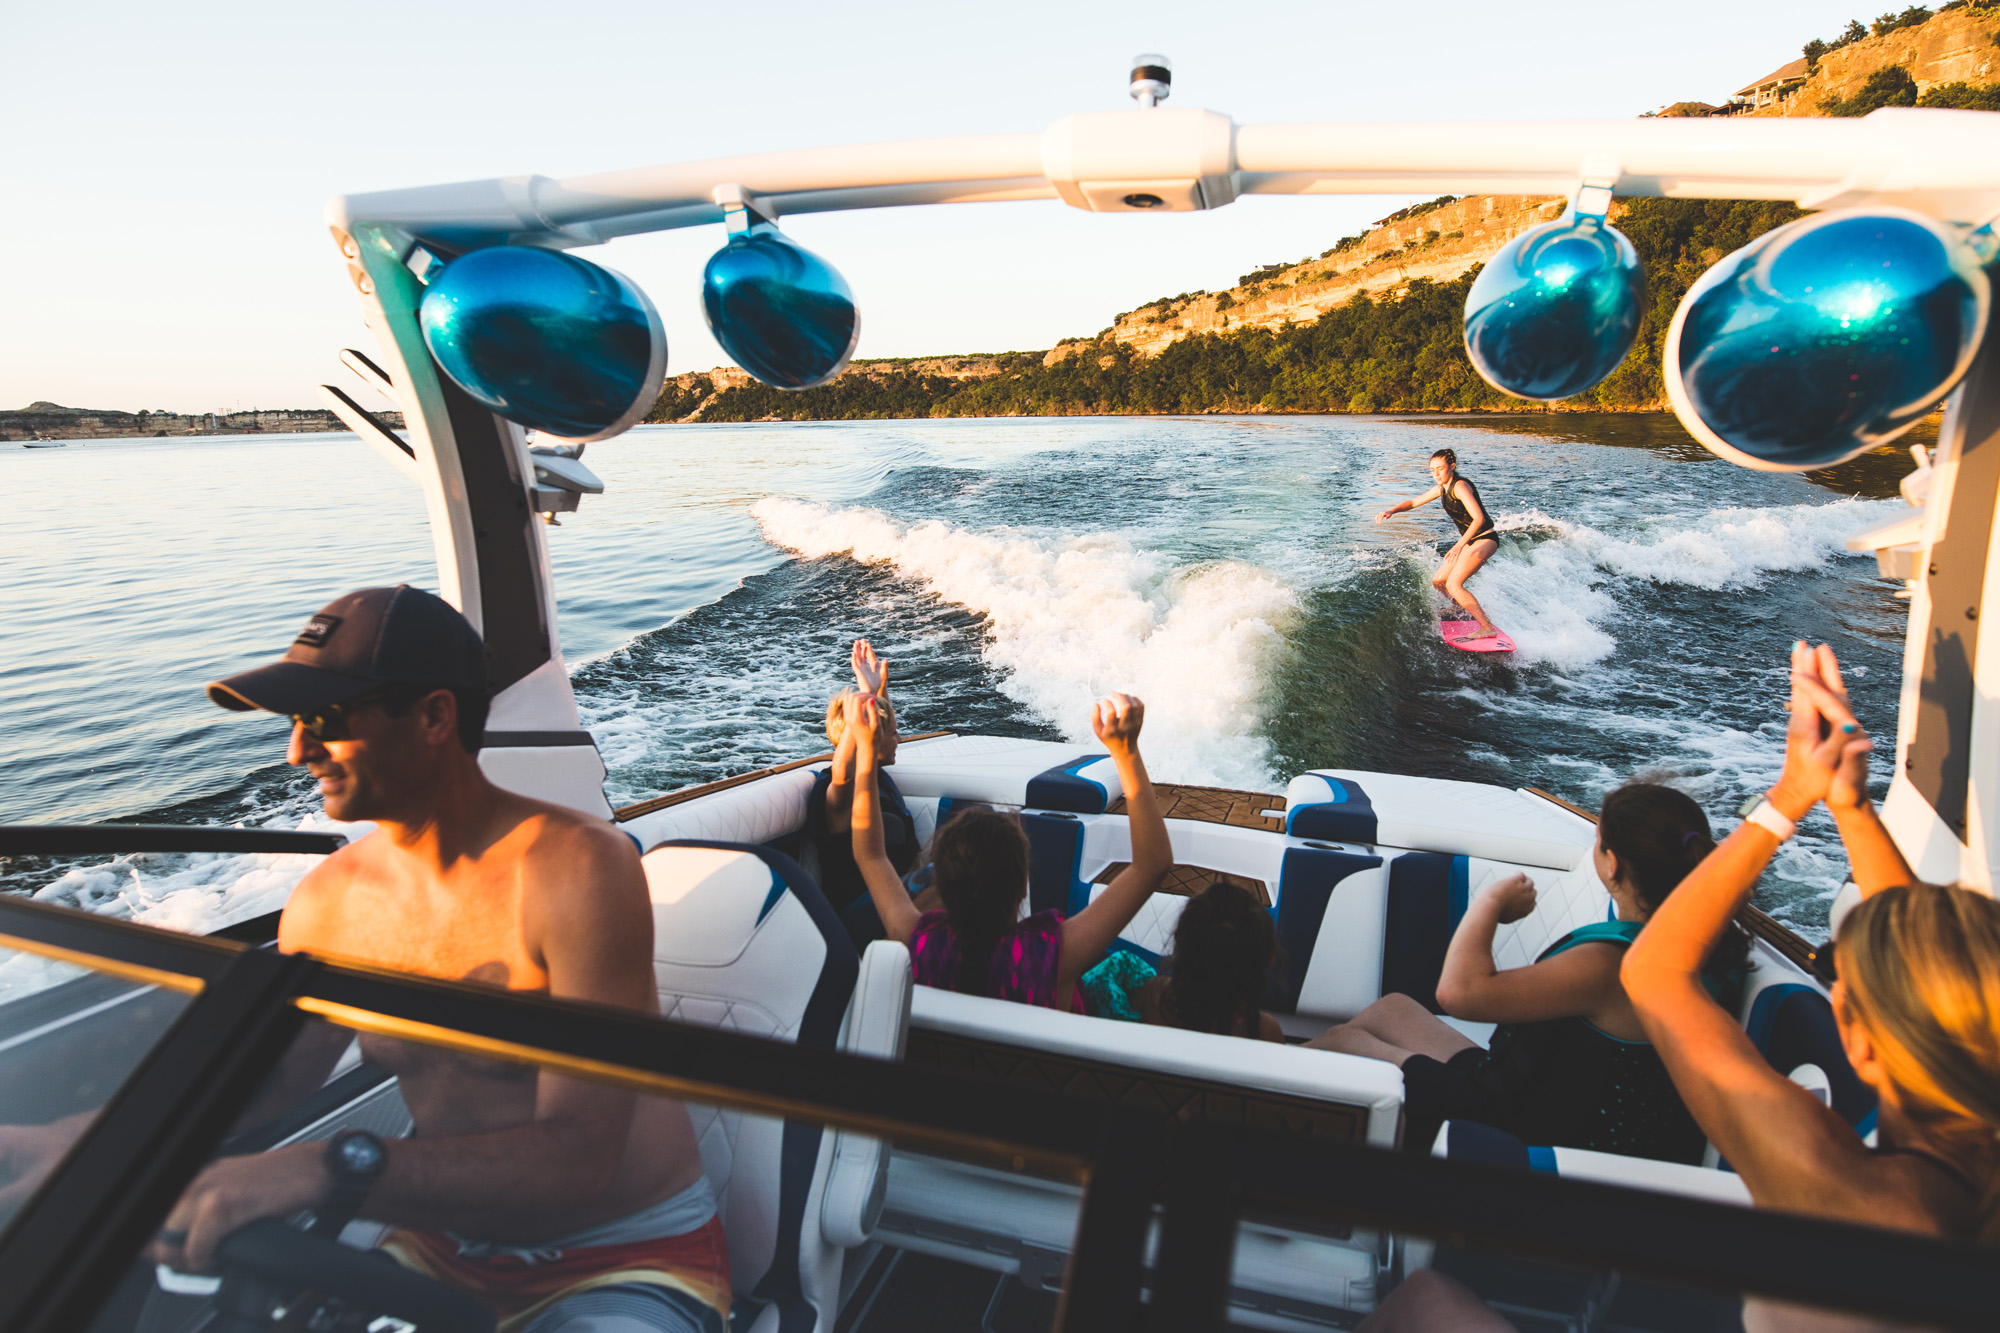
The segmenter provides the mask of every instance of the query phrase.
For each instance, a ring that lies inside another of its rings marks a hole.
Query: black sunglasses
[[[291,720],[314,739],[323,742],[347,740],[351,738],[351,721],[354,714],[368,706],[388,703],[386,691],[372,691],[357,697],[312,711],[289,714]]]

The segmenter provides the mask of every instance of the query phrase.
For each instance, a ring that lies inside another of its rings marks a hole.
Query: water
[[[1668,779],[1697,797],[1721,826],[1779,771],[1786,645],[1799,636],[1835,643],[1865,723],[1891,736],[1905,611],[1843,537],[1892,511],[1896,458],[1871,458],[1816,478],[1751,473],[1712,459],[1665,417],[1536,417],[1516,419],[1054,419],[640,428],[588,454],[608,490],[551,532],[565,644],[582,711],[608,764],[614,805],[822,749],[821,715],[857,633],[889,657],[906,732],[941,728],[1083,740],[1089,698],[1122,687],[1148,699],[1146,750],[1156,778],[1282,791],[1286,776],[1314,766],[1371,768],[1542,787],[1586,805],[1634,775]],[[0,626],[0,822],[125,818],[295,826],[323,824],[307,785],[283,765],[284,723],[213,709],[201,683],[279,653],[308,613],[350,586],[435,579],[420,496],[351,436],[314,436],[0,447],[0,474],[14,498]],[[302,863],[293,858],[174,858],[63,867],[0,864],[0,884],[115,914],[200,930],[279,904]],[[1511,661],[1456,653],[1438,642],[1427,572],[1451,526],[1435,506],[1376,526],[1371,515],[1428,485],[1424,457],[1449,443],[1500,522],[1503,546],[1472,586],[1520,648]],[[1845,865],[1822,815],[1779,856],[1759,901],[1817,936]]]

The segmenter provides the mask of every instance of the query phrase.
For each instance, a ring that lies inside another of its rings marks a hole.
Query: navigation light
[[[1597,385],[1619,365],[1633,344],[1642,312],[1645,279],[1632,243],[1601,216],[1571,210],[1555,221],[1534,227],[1514,238],[1485,265],[1467,296],[1464,329],[1467,351],[1474,366],[1486,381],[1511,396],[1549,401],[1567,398]]]
[[[703,279],[703,311],[712,334],[735,362],[759,380],[779,389],[804,390],[830,381],[847,365],[859,337],[859,315],[848,283],[830,264],[784,235],[773,222],[760,218],[731,233],[728,243],[708,260]],[[739,220],[751,216],[738,210]]]
[[[658,312],[635,284],[611,270],[561,252],[525,246],[501,246],[470,252],[449,262],[427,287],[420,306],[420,324],[427,347],[445,373],[471,396],[501,416],[524,427],[567,441],[595,441],[615,436],[643,418],[661,391],[668,351]]]
[[[1684,426],[1712,452],[1741,465],[1764,471],[1798,471],[1828,466],[1894,439],[1936,407],[1967,370],[1985,329],[1990,304],[1989,281],[1974,250],[1953,227],[1910,210],[1878,207],[1817,214],[1776,229],[1719,262],[1697,281],[1680,304],[1668,333],[1663,366],[1670,401]]]

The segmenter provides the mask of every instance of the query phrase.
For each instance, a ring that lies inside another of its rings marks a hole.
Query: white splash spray
[[[768,497],[751,510],[769,540],[811,559],[846,552],[858,561],[889,564],[937,595],[986,616],[990,628],[985,658],[1007,674],[1002,689],[1080,741],[1089,738],[1087,711],[1091,699],[1115,689],[1138,693],[1148,704],[1145,746],[1153,769],[1181,780],[1260,787],[1270,781],[1265,744],[1259,737],[1259,698],[1299,605],[1296,592],[1268,571],[1237,562],[1177,565],[1120,537],[1103,535],[1057,539],[1006,528],[975,531],[937,520],[901,525],[876,511]]]

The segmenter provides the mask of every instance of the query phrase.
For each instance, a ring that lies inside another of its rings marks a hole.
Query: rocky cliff
[[[1802,86],[1780,101],[1744,114],[1756,116],[1821,116],[1826,102],[1854,97],[1874,72],[1895,64],[1909,71],[1921,95],[1942,84],[1961,82],[1979,86],[2000,79],[2000,4],[1965,4],[1941,11],[1922,23],[1862,38],[1821,55]]]

